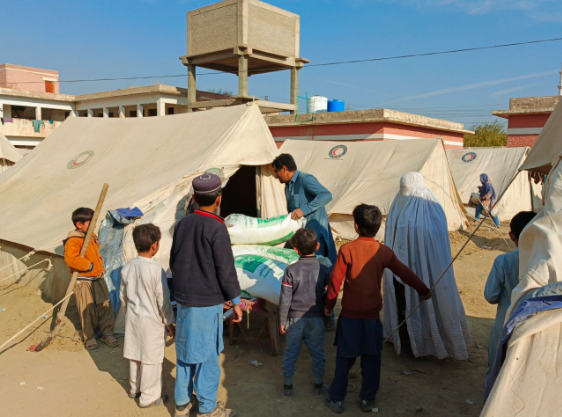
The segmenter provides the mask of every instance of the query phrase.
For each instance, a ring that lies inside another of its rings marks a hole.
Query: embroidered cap
[[[221,180],[218,175],[213,174],[209,174],[207,173],[195,178],[192,183],[192,186],[194,190],[195,194],[208,194],[216,191],[221,189]]]

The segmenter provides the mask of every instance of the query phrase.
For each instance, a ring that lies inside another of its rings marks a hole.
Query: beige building
[[[24,72],[27,67],[5,64],[0,66],[0,132],[4,134],[15,147],[31,149],[36,146],[59,126],[68,117],[74,116],[83,117],[144,117],[168,115],[187,112],[187,89],[160,84],[81,95],[58,94],[58,72],[31,68]],[[228,99],[227,95],[201,91],[197,91],[197,100],[201,102],[215,100]],[[56,88],[53,92],[46,91],[52,88],[50,84],[41,83],[43,74],[56,73]],[[13,75],[13,67],[17,70]],[[28,78],[23,78],[22,73]]]

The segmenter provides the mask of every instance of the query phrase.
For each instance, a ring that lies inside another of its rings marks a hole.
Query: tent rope
[[[32,250],[27,254],[20,258],[13,261],[12,263],[0,268],[0,271],[7,268],[16,263],[20,261],[22,261],[24,262],[30,259],[30,257],[36,253],[36,250]]]
[[[75,293],[73,292],[72,292],[68,294],[62,299],[48,310],[33,321],[13,336],[5,342],[0,346],[0,351],[12,341],[16,338],[26,330],[40,319],[53,310],[62,303],[73,294]]]
[[[46,267],[47,271],[51,271],[53,265],[51,261],[51,258],[49,257],[30,266],[28,266],[22,270],[19,271],[14,274],[11,275],[0,280],[0,283],[9,279],[17,275],[19,275],[28,270],[44,262],[48,262],[50,264]]]
[[[452,260],[436,282],[430,289],[432,293],[434,289],[439,283],[463,251],[487,218],[491,215],[489,211],[484,207],[485,211],[485,215],[472,233]],[[422,305],[421,301],[410,313],[392,332],[385,340],[384,342],[388,342],[392,337]],[[496,206],[505,194],[507,190],[519,175],[520,171],[518,171],[500,196],[496,201]]]

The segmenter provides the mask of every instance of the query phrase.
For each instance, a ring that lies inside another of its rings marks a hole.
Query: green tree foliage
[[[464,137],[464,147],[489,147],[506,146],[507,142],[507,134],[504,125],[497,120],[493,122],[483,122],[473,126],[469,129],[475,131],[475,135],[465,134]]]

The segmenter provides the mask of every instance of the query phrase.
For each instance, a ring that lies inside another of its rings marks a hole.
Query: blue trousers
[[[380,385],[381,361],[382,356],[380,351],[377,355],[361,355],[361,366],[362,384],[360,394],[360,400],[374,401]],[[337,355],[336,360],[336,366],[334,378],[329,390],[330,399],[335,402],[344,400],[347,392],[348,378],[349,373],[354,365],[357,358],[349,358]]]
[[[482,204],[479,204],[476,208],[475,212],[475,216],[476,220],[480,220],[480,216],[483,210],[483,208]],[[500,223],[499,221],[499,217],[492,217],[494,224],[499,227]]]
[[[303,318],[289,319],[287,328],[286,341],[286,346],[282,366],[285,385],[292,385],[292,381],[296,368],[296,364],[302,345],[303,340],[309,350],[312,360],[312,365],[315,384],[322,384],[325,371],[325,367],[326,361],[324,349],[325,333],[325,325],[323,317],[313,317],[309,318]]]
[[[216,400],[217,396],[221,373],[219,359],[219,355],[211,355],[207,361],[203,363],[193,364],[187,364],[178,359],[177,362],[177,373],[175,387],[175,401],[178,406],[182,406],[188,404],[191,400],[195,388],[199,402],[199,412],[203,414],[210,413],[216,408],[217,404]]]

